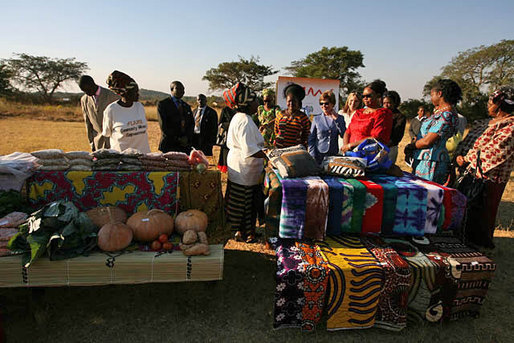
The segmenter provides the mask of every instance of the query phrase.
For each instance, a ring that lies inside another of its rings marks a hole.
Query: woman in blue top
[[[338,137],[343,137],[346,129],[344,117],[338,114],[334,109],[336,102],[334,93],[331,91],[324,91],[320,97],[320,106],[323,112],[323,113],[314,117],[312,122],[310,134],[308,138],[308,152],[314,157],[318,164],[321,164],[325,156],[337,155],[339,149],[338,146]]]
[[[413,171],[417,176],[442,184],[446,183],[450,168],[450,158],[446,146],[446,141],[456,134],[458,126],[458,117],[455,108],[456,104],[462,99],[462,92],[458,84],[451,80],[447,79],[442,79],[435,82],[431,90],[431,100],[435,107],[433,115],[422,120],[420,130],[415,141],[406,146],[405,150],[406,160],[409,156],[413,158]]]

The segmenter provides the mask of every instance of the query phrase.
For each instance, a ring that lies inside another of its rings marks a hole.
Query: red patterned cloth
[[[382,218],[383,214],[384,195],[384,191],[383,187],[376,183],[369,180],[358,180],[366,186],[366,197],[364,214],[362,222],[362,233],[380,233],[381,231]]]
[[[475,142],[473,146],[464,157],[465,161],[470,162],[469,168],[476,169],[477,153],[480,149],[480,157],[482,169],[484,174],[483,178],[499,183],[505,183],[509,181],[510,174],[514,166],[514,116],[510,116],[495,123],[490,123],[487,129],[483,133]]]
[[[365,109],[358,109],[353,116],[350,124],[346,131],[348,134],[350,143],[356,142],[369,137],[372,137],[377,139],[384,143],[389,143],[391,134],[393,122],[393,116],[391,110],[384,108],[380,108],[372,113],[364,113]]]

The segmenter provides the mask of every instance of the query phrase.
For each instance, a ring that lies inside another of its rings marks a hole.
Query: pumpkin
[[[98,243],[97,243],[101,250],[111,252],[122,250],[129,246],[131,242],[133,237],[133,233],[131,229],[126,224],[118,222],[118,223],[113,222],[105,224],[99,231],[98,234]]]
[[[175,226],[176,230],[179,234],[183,234],[185,232],[189,230],[193,230],[197,232],[205,232],[208,224],[208,217],[203,211],[193,209],[182,212],[176,217],[175,222]]]
[[[127,215],[125,211],[119,207],[111,206],[104,207],[97,207],[90,210],[86,212],[88,216],[97,227],[102,227],[108,223],[114,223],[118,222],[125,223],[127,219]]]
[[[142,242],[150,242],[156,240],[162,234],[170,235],[173,232],[174,226],[173,218],[165,212],[159,209],[154,209],[147,211],[137,212],[128,219],[127,224],[133,231],[135,240]]]

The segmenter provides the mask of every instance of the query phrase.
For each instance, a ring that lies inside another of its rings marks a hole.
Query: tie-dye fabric
[[[307,184],[301,179],[281,179],[282,189],[282,203],[279,228],[279,237],[284,238],[302,239],[304,234],[306,206]]]
[[[357,180],[353,179],[347,179],[346,181],[351,184],[353,189],[352,200],[353,198],[352,207],[352,214],[351,225],[350,230],[344,232],[351,233],[361,233],[365,207],[366,199],[366,187],[362,183]]]
[[[307,186],[305,214],[305,225],[303,238],[317,240],[321,240],[325,239],[329,207],[329,187],[320,177],[305,177],[303,180]]]
[[[327,300],[327,330],[332,330],[373,327],[374,326],[379,296],[383,283],[384,275],[378,262],[370,252],[364,247],[359,238],[350,236],[336,237],[329,236],[324,242],[319,243],[324,260],[328,262],[330,270],[329,283],[329,294]]]
[[[384,194],[384,190],[380,185],[369,180],[359,180],[366,188],[366,197],[364,214],[363,219],[361,232],[366,234],[371,233],[380,233],[383,214]]]
[[[343,203],[343,184],[337,181],[336,177],[325,177],[324,180],[329,188],[329,211],[327,227],[327,235],[340,235],[342,232]]]
[[[384,234],[389,235],[393,234],[393,230],[395,218],[397,197],[398,193],[398,189],[393,181],[385,178],[375,177],[371,176],[369,179],[378,184],[382,187],[384,193],[383,208],[383,213],[381,227],[381,233]]]
[[[437,231],[443,200],[444,192],[442,188],[435,185],[424,182],[419,179],[413,179],[412,182],[426,188],[427,190],[427,206],[425,226],[424,233],[433,234],[437,232]]]
[[[343,199],[341,223],[341,231],[344,233],[350,233],[352,228],[353,209],[354,199],[354,188],[351,183],[348,182],[344,179],[337,179],[343,186]]]

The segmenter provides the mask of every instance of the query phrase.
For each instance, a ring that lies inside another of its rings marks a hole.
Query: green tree
[[[218,67],[209,69],[203,77],[202,79],[209,81],[209,88],[212,90],[224,90],[231,87],[238,82],[243,82],[255,91],[259,92],[273,84],[270,82],[264,82],[264,77],[275,74],[279,71],[274,71],[272,66],[267,66],[259,64],[259,57],[252,56],[250,59],[246,59],[240,56],[238,62],[224,62],[219,64]]]
[[[10,75],[8,71],[7,66],[3,64],[0,64],[0,96],[3,96],[10,95],[12,92],[11,86],[9,81]]]
[[[497,44],[472,48],[460,53],[452,59],[450,63],[442,68],[442,73],[434,78],[425,85],[424,90],[425,95],[429,95],[432,84],[439,78],[449,78],[455,81],[462,87],[464,102],[475,103],[481,101],[484,96],[501,86],[514,83],[514,40],[503,40]]]
[[[10,75],[10,80],[16,85],[27,91],[37,91],[45,101],[51,102],[55,91],[66,82],[74,80],[77,81],[80,77],[88,68],[86,62],[79,62],[72,58],[59,59],[42,56],[33,56],[26,54],[15,54],[14,58],[3,60]]]
[[[363,56],[361,52],[357,50],[351,50],[345,46],[343,47],[332,47],[330,48],[324,47],[319,51],[309,54],[303,59],[291,62],[291,66],[284,68],[294,76],[301,77],[331,79],[338,79],[341,83],[341,94],[346,94],[363,87],[360,75],[356,70],[360,67],[364,67],[363,60]]]

